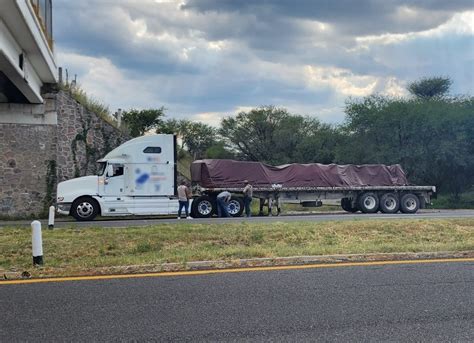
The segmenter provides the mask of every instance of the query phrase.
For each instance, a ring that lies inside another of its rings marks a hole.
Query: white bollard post
[[[48,228],[48,229],[52,229],[54,228],[55,212],[55,208],[54,206],[50,206],[49,211]]]
[[[31,223],[32,231],[32,249],[33,261],[33,265],[42,265],[43,263],[43,255],[42,238],[41,223],[36,220]]]

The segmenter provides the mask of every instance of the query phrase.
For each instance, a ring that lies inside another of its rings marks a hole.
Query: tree
[[[157,127],[156,132],[157,133],[170,134],[174,134],[178,135],[181,133],[182,129],[182,122],[183,121],[172,118],[174,119],[168,119],[164,121]]]
[[[295,161],[299,161],[301,163],[314,163],[314,162],[326,164],[334,163],[336,156],[336,150],[341,141],[341,134],[339,129],[328,124],[321,123],[313,118],[308,126],[310,128],[307,134],[300,137],[300,141],[297,146],[295,154]]]
[[[430,78],[424,78],[413,82],[408,85],[408,89],[411,94],[421,99],[428,99],[438,97],[442,97],[446,95],[449,91],[452,81],[450,78],[440,77],[432,77]]]
[[[332,135],[334,129],[329,125],[320,123],[317,119],[291,114],[285,109],[272,106],[263,106],[247,112],[242,112],[233,117],[223,118],[221,125],[220,134],[232,150],[237,151],[242,159],[266,162],[272,164],[283,164],[297,162],[303,163],[310,162],[321,162],[329,163],[333,161],[335,141]]]
[[[242,158],[255,161],[272,162],[278,158],[274,155],[277,153],[275,144],[276,140],[274,136],[276,130],[283,119],[288,117],[289,113],[284,109],[280,109],[273,106],[265,106],[246,112],[241,112],[235,117],[227,117],[222,120],[219,132],[224,139],[227,140],[228,144],[242,155]]]
[[[346,120],[342,128],[343,140],[337,150],[337,161],[345,163],[384,163],[389,164],[400,163],[404,168],[411,183],[435,185],[442,191],[451,193],[457,199],[461,191],[469,187],[474,180],[471,170],[474,166],[474,150],[472,142],[474,141],[474,102],[472,97],[455,98],[441,97],[404,99],[373,95],[360,100],[349,99],[346,104]]]
[[[186,148],[193,157],[193,159],[201,158],[205,157],[207,149],[214,145],[217,141],[217,130],[213,127],[206,124],[183,119],[182,120],[170,119],[163,122],[156,130],[157,133],[172,133],[177,135],[182,144],[180,148],[182,149]]]
[[[222,141],[217,141],[206,150],[205,155],[206,158],[215,159],[235,159],[236,157],[235,153],[226,147],[224,142]]]
[[[188,150],[192,155],[194,160],[196,159],[205,157],[205,153],[207,149],[211,147],[216,141],[216,129],[213,127],[204,123],[188,121],[182,121],[182,134],[183,144]]]
[[[123,113],[122,119],[126,124],[129,130],[132,137],[136,137],[144,135],[147,132],[151,130],[156,129],[159,125],[163,123],[163,120],[165,108],[163,107],[157,109],[150,109],[140,110],[132,109]]]

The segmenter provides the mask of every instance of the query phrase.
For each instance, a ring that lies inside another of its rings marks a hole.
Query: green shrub
[[[80,85],[73,85],[75,86],[61,84],[60,88],[64,91],[68,92],[74,99],[88,110],[94,113],[109,124],[116,128],[119,128],[116,121],[112,116],[110,112],[109,107],[99,100],[87,94],[85,90],[82,89]]]
[[[432,205],[427,206],[428,208],[437,209],[474,209],[474,191],[462,193],[458,199],[454,199],[451,195],[445,194],[439,194],[437,198],[432,200]]]

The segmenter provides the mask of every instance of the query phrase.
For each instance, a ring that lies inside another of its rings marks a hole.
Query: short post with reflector
[[[54,206],[50,206],[49,211],[48,228],[48,229],[52,229],[54,228],[55,212],[55,208]]]
[[[40,222],[36,220],[31,223],[32,231],[32,249],[33,261],[33,265],[43,265],[43,252],[42,239],[41,222]]]

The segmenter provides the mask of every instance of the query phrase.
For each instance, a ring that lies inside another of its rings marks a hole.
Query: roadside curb
[[[371,262],[406,261],[452,259],[474,258],[474,250],[470,251],[448,252],[392,253],[347,254],[333,255],[301,256],[266,258],[259,258],[232,260],[202,261],[139,265],[119,266],[85,269],[68,276],[94,276],[115,275],[191,271],[220,270],[228,269],[295,266],[322,264],[331,264]],[[31,271],[32,275],[27,271],[20,272],[16,271],[2,271],[4,281],[29,278],[31,275],[34,279],[48,277],[52,274],[61,277],[67,276],[61,273],[61,268],[40,268]]]
[[[223,260],[211,261],[198,261],[183,263],[167,263],[160,265],[113,267],[117,271],[113,273],[142,272],[159,272],[203,270],[257,267],[286,266],[316,264],[331,264],[353,262],[392,261],[415,260],[458,258],[474,258],[474,251],[464,251],[462,252],[440,252],[402,253],[380,254],[358,254],[336,255],[302,256],[267,258],[259,258],[232,260],[227,261]]]

